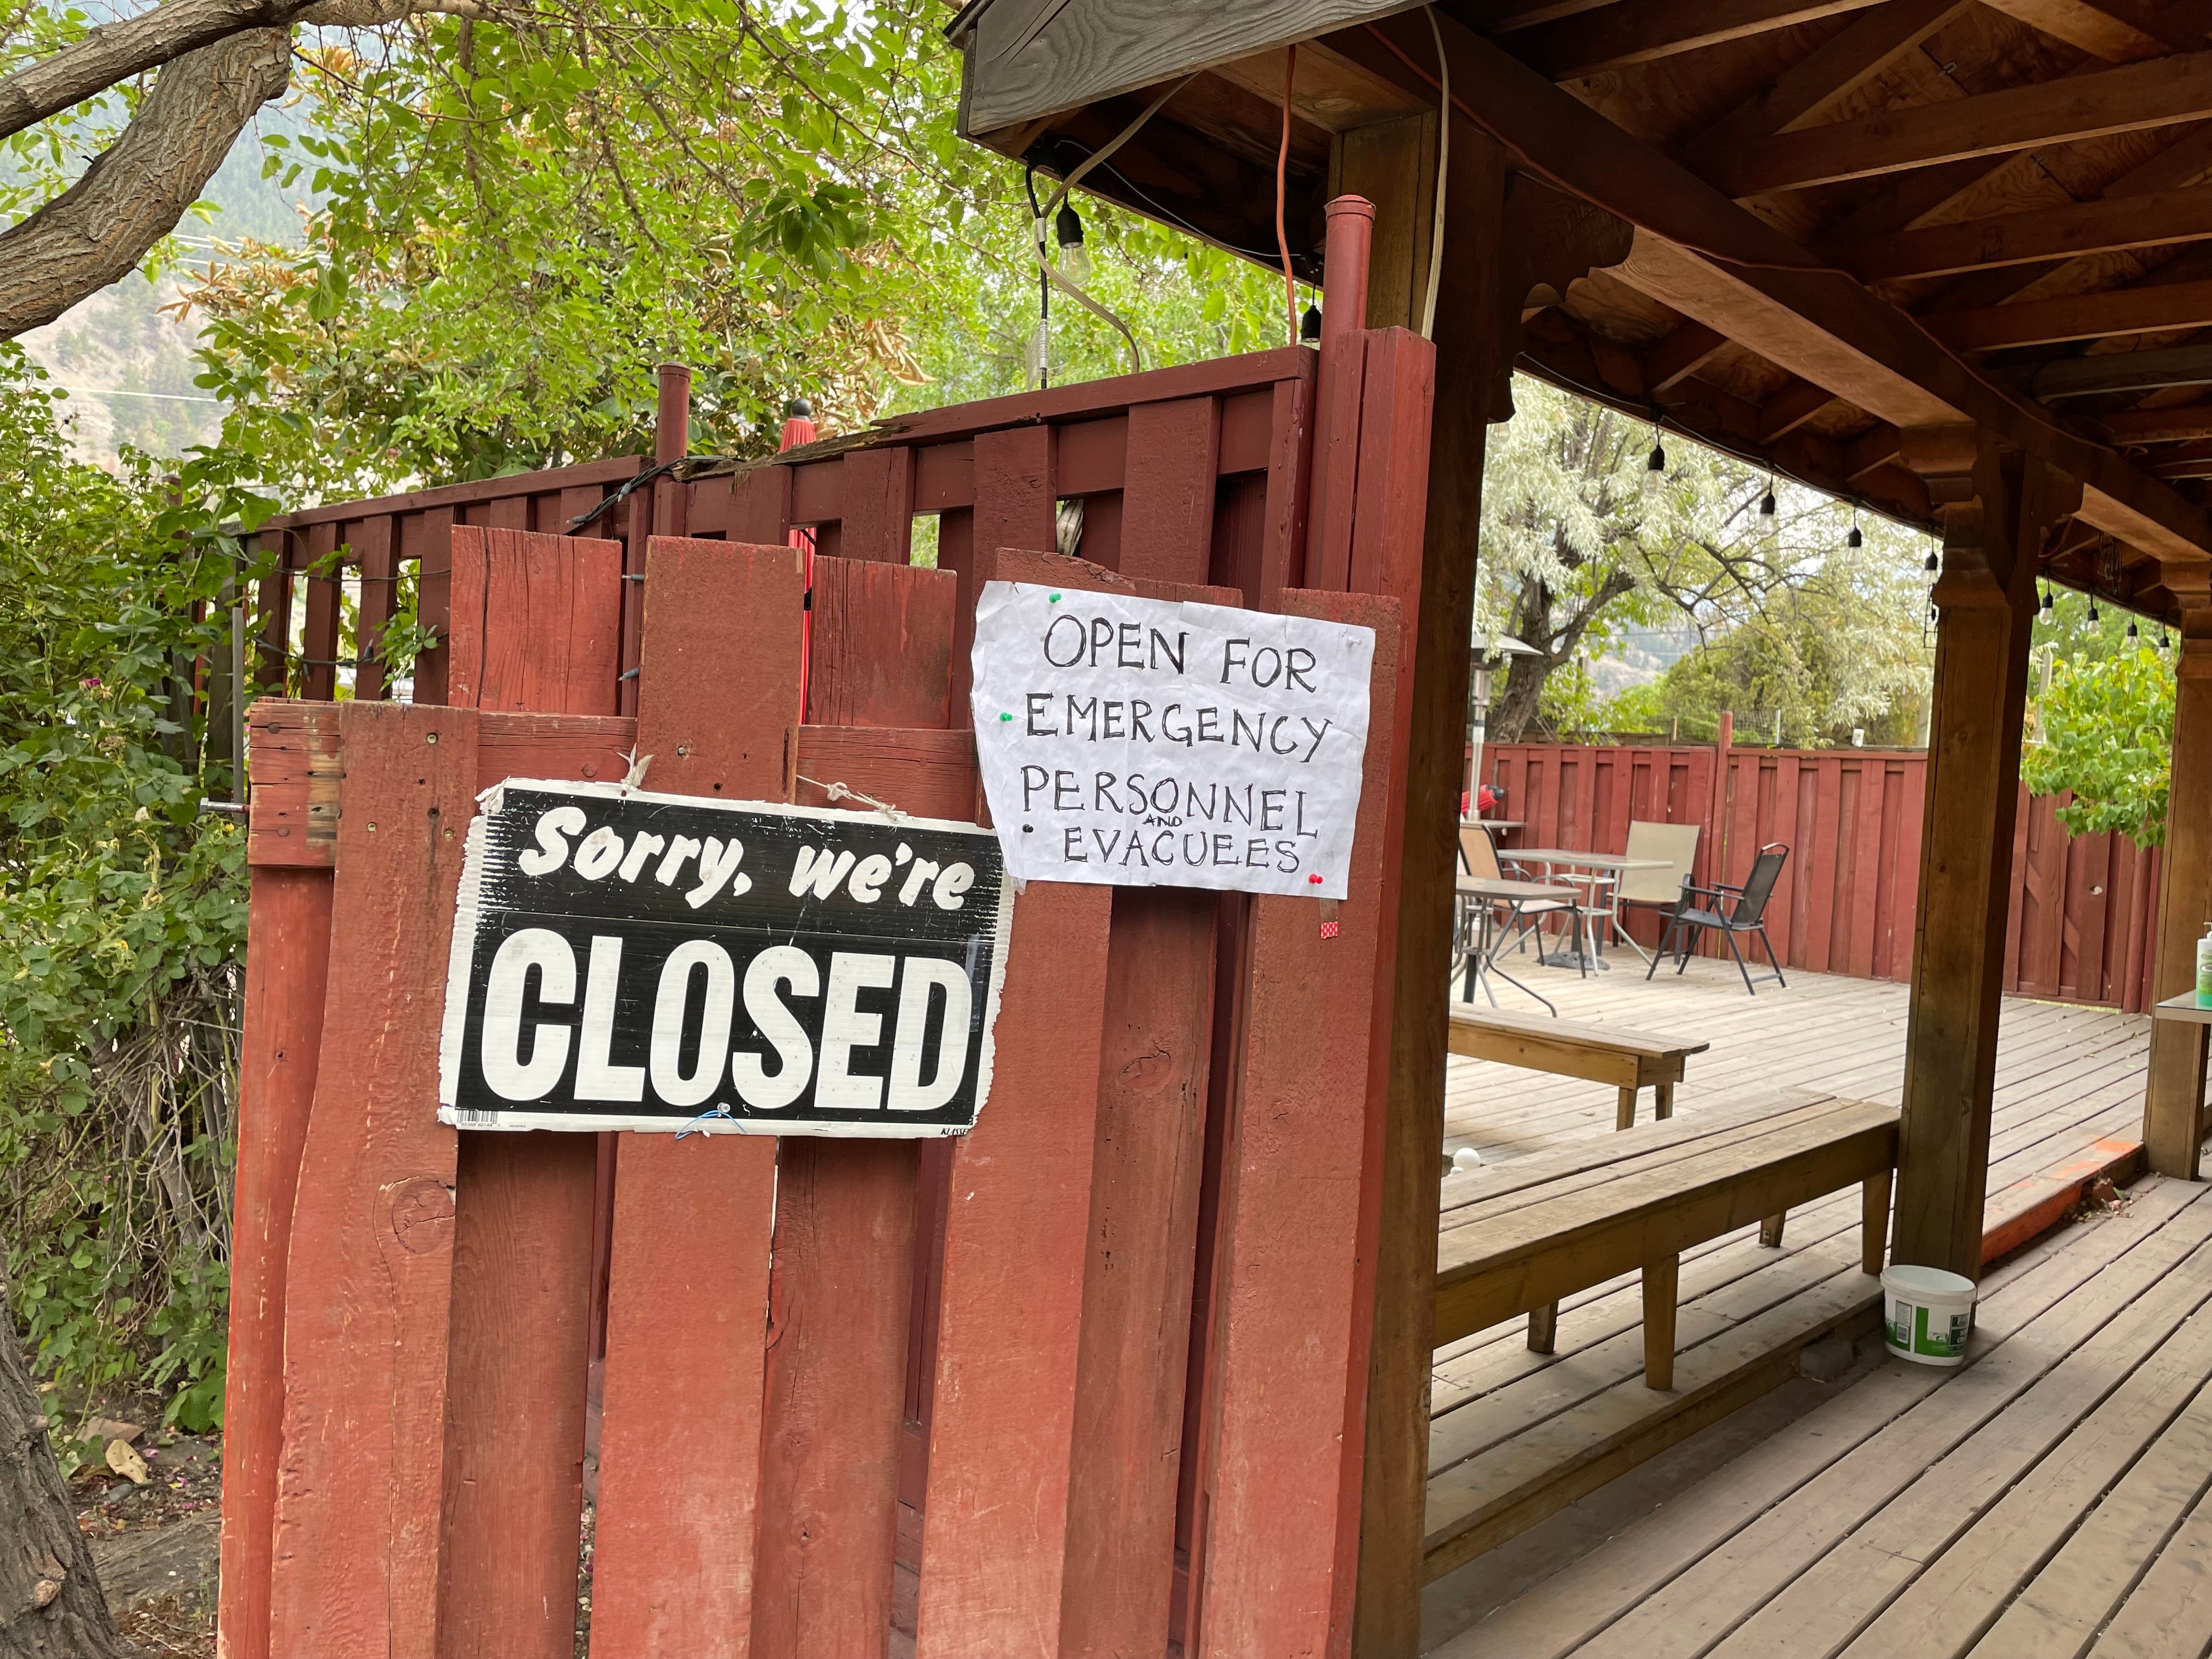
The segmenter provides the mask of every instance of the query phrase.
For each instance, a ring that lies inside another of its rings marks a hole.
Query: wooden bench
[[[1674,1086],[1683,1079],[1686,1056],[1707,1051],[1709,1042],[1683,1042],[1626,1029],[1486,1009],[1455,1011],[1449,1020],[1449,1048],[1455,1054],[1616,1085],[1618,1091],[1617,1128],[1633,1126],[1639,1091],[1647,1085],[1654,1089],[1656,1118],[1665,1121],[1672,1117]]]
[[[1898,1136],[1897,1109],[1793,1091],[1755,1104],[1650,1125],[1446,1180],[1436,1291],[1436,1343],[1441,1346],[1518,1315],[1528,1314],[1530,1349],[1553,1352],[1559,1299],[1635,1269],[1642,1273],[1645,1382],[1655,1390],[1672,1388],[1680,1252],[1758,1220],[1762,1243],[1780,1245],[1782,1217],[1791,1208],[1856,1182],[1863,1186],[1863,1271],[1876,1275],[1882,1267]]]

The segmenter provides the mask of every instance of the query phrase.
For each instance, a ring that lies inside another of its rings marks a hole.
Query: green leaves
[[[0,1235],[21,1316],[43,1369],[83,1398],[138,1377],[146,1363],[183,1395],[219,1378],[190,1319],[171,1311],[175,1295],[196,1297],[222,1273],[220,1234],[210,1231],[231,1115],[227,1002],[246,925],[242,839],[232,826],[200,821],[199,742],[187,690],[196,664],[227,649],[228,614],[216,603],[233,565],[228,544],[194,535],[234,493],[220,468],[173,484],[133,454],[115,475],[71,460],[56,422],[58,398],[12,345],[0,353]],[[178,1409],[204,1415],[204,1396]]]
[[[2021,776],[2033,794],[2073,794],[2057,816],[2071,836],[2113,831],[2146,846],[2160,845],[2165,837],[2174,711],[2172,666],[2163,654],[2143,647],[2103,658],[2072,657],[2053,662],[2048,689],[2032,704],[2029,738],[2022,749]]]
[[[292,500],[353,495],[651,449],[656,364],[681,360],[695,368],[694,450],[748,456],[774,449],[787,398],[808,396],[826,433],[849,430],[893,410],[1018,391],[1039,305],[1022,169],[957,137],[958,68],[938,0],[888,0],[851,13],[814,4],[758,9],[718,0],[591,0],[580,9],[501,9],[500,21],[428,17],[350,45],[329,33],[301,46],[304,132],[268,137],[264,163],[322,193],[301,249],[249,248],[189,290],[205,347],[204,385],[234,405],[218,453],[234,477]],[[1266,270],[1080,198],[1097,298],[1131,321],[1150,364],[1185,362],[1283,343],[1280,289]],[[1063,296],[1054,298],[1050,371],[1055,383],[1123,371],[1127,354],[1115,331]]]

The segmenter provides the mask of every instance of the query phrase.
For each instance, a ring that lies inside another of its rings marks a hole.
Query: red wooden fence
[[[1632,819],[1700,825],[1694,879],[1742,882],[1760,845],[1780,842],[1790,853],[1768,912],[1769,933],[1786,968],[1899,981],[1911,975],[1926,768],[1924,752],[1871,750],[1805,750],[1522,744],[1486,747],[1483,769],[1506,791],[1503,816],[1528,823],[1507,843],[1617,853],[1624,850]],[[2029,798],[2023,788],[2015,843],[2004,986],[2008,993],[2140,1010],[2148,1005],[2151,937],[2155,928],[2158,853],[2113,835],[2069,837],[2055,818],[2064,798]],[[1648,947],[1657,930],[1647,915],[1632,925]],[[1725,793],[1715,791],[1722,753],[1728,757]]]
[[[626,461],[314,510],[265,527],[282,566],[260,594],[261,686],[252,725],[252,909],[223,1540],[222,1643],[228,1659],[354,1653],[565,1659],[571,1650],[586,1367],[604,1319],[605,1381],[592,1650],[609,1656],[879,1656],[902,1629],[923,1654],[1343,1654],[1349,1645],[1389,1026],[1396,836],[1426,461],[1429,348],[1389,330],[1353,339],[1338,489],[1313,491],[1315,358],[1297,349],[944,410],[716,478],[657,477],[572,538],[556,532],[639,471]],[[1376,626],[1376,709],[1352,892],[1330,938],[1308,901],[1031,884],[1017,903],[992,1104],[970,1137],[922,1144],[454,1133],[432,1119],[437,1025],[459,851],[477,790],[507,775],[602,778],[650,751],[654,787],[820,804],[823,779],[947,817],[978,811],[964,682],[975,586],[996,575],[1245,604]],[[439,646],[417,665],[414,709],[392,707],[374,642],[410,562]],[[343,583],[360,580],[355,699],[338,704]],[[1009,549],[1051,547],[1057,501],[1085,500],[1081,561]],[[939,514],[939,571],[907,562],[918,513]],[[786,538],[803,525],[821,542],[810,594]],[[803,605],[814,618],[805,709],[798,708]]]

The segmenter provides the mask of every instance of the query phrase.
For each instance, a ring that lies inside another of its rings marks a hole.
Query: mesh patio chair
[[[1669,918],[1682,903],[1681,888],[1692,872],[1699,833],[1699,825],[1639,821],[1630,822],[1625,854],[1630,859],[1664,860],[1664,867],[1624,870],[1613,888],[1613,931],[1649,963],[1655,960],[1626,929],[1623,911],[1632,905],[1663,910]]]
[[[1789,853],[1787,847],[1777,842],[1760,848],[1747,878],[1740,887],[1719,882],[1702,888],[1684,878],[1680,905],[1669,922],[1646,976],[1650,979],[1659,960],[1674,950],[1678,953],[1677,973],[1683,971],[1699,931],[1720,933],[1744,980],[1747,992],[1755,996],[1755,984],[1735,940],[1736,935],[1755,933],[1765,946],[1773,973],[1759,976],[1761,982],[1769,977],[1787,987],[1763,921],[1763,914]],[[1723,911],[1723,895],[1730,896],[1729,908]]]
[[[1503,867],[1489,829],[1478,823],[1462,819],[1460,824],[1460,851],[1462,872],[1481,879],[1535,880],[1535,877],[1520,865]],[[1547,914],[1575,912],[1577,906],[1569,900],[1532,900],[1522,902],[1516,908],[1514,919],[1520,927],[1520,938],[1513,942],[1516,950],[1524,945],[1532,933],[1536,937],[1539,963],[1546,960],[1540,918]]]

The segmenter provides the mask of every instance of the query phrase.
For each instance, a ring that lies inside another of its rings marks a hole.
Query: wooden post
[[[1711,846],[1710,880],[1721,883],[1728,881],[1727,837],[1734,719],[1732,711],[1724,711],[1720,714],[1716,748],[1716,764],[1711,794],[1711,820],[1709,839]]]
[[[2156,938],[2153,948],[2153,997],[2162,1000],[2193,988],[2196,945],[2212,915],[2212,594],[2201,591],[2183,594],[2168,811]],[[2149,1165],[2156,1172],[2192,1180],[2198,1175],[2202,1107],[2206,1083],[2205,1048],[2198,1028],[2163,1019],[2152,1024],[2142,1133]]]
[[[2045,529],[2080,504],[2080,483],[2016,455],[2000,457],[1992,440],[1972,426],[1909,429],[1901,437],[1905,460],[1926,480],[1944,532],[1943,569],[1933,594],[1940,611],[1900,1140],[1894,1260],[1978,1278],[1999,1011],[2034,583]]]
[[[1418,601],[1399,896],[1388,1106],[1362,1490],[1360,1556],[1352,1648],[1365,1659],[1411,1659],[1419,1650],[1442,1121],[1449,988],[1438,965],[1448,962],[1475,572],[1474,554],[1487,424],[1510,417],[1510,378],[1524,302],[1542,288],[1559,295],[1573,277],[1626,257],[1631,233],[1624,223],[1524,178],[1509,179],[1504,150],[1463,119],[1454,126],[1448,178],[1443,268],[1452,274],[1453,299],[1436,314],[1436,382],[1422,572]],[[1343,136],[1334,163],[1336,190],[1367,198],[1376,213],[1367,287],[1367,325],[1419,327],[1426,282],[1428,228],[1433,223],[1435,120],[1421,116]]]

